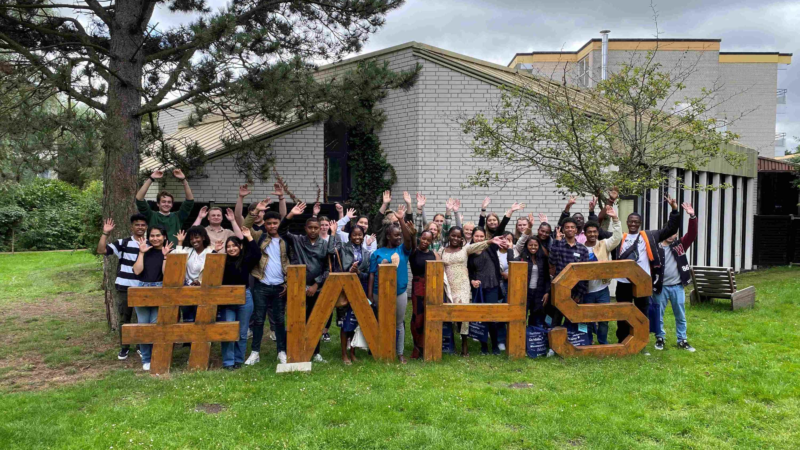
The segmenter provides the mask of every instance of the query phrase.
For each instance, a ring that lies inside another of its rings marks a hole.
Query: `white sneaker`
[[[244,364],[247,365],[253,365],[259,362],[260,362],[260,357],[259,352],[253,351],[252,351],[250,355],[247,359]]]
[[[141,350],[137,349],[137,353],[140,358],[142,357],[142,355]]]
[[[546,357],[551,357],[555,356],[555,352],[551,349],[548,349],[548,351],[546,355]]]
[[[320,354],[316,354],[312,359],[313,362],[322,363],[327,363],[327,361],[323,359],[321,355]]]
[[[250,339],[253,337],[253,333],[252,329],[248,329],[247,338]]]
[[[283,352],[279,352],[277,357],[278,361],[282,364],[286,364],[287,362],[287,357],[286,353],[282,351]]]
[[[276,335],[274,331],[270,331],[269,336],[270,340],[275,341],[276,341]]]
[[[150,371],[150,363],[144,363],[142,367],[143,371]]]
[[[499,343],[498,346],[499,350],[504,351],[506,350],[506,348],[505,344],[501,343]]]

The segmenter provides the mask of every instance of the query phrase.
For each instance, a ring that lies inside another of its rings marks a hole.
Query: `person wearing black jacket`
[[[623,234],[622,243],[617,247],[616,256],[617,260],[631,259],[636,260],[638,265],[649,275],[654,278],[654,286],[658,282],[657,278],[664,263],[664,256],[657,251],[658,244],[678,232],[681,217],[677,201],[666,194],[665,198],[672,208],[667,224],[660,230],[641,231],[642,217],[637,213],[631,213],[627,219],[628,233]],[[633,302],[640,311],[646,316],[648,315],[649,301],[650,296],[638,297],[633,297],[633,289],[629,279],[617,279],[616,298],[617,302]],[[620,343],[630,334],[630,325],[624,321],[618,321],[616,335]]]
[[[369,276],[370,252],[362,246],[367,231],[357,224],[351,228],[348,237],[348,241],[343,243],[339,242],[335,251],[337,255],[333,258],[336,262],[333,266],[335,271],[355,273],[358,277],[365,296],[367,291],[367,284]],[[357,321],[347,319],[353,315],[352,308],[349,304],[342,307],[337,307],[337,323],[340,327],[340,337],[342,358],[345,365],[351,365],[355,359],[355,347],[350,346],[349,357],[347,353],[348,342],[353,338]]]
[[[223,368],[227,370],[239,369],[243,365],[247,344],[247,338],[249,322],[253,311],[253,299],[249,284],[249,274],[259,261],[261,256],[259,247],[254,240],[248,228],[244,227],[241,230],[245,242],[234,236],[229,237],[224,244],[224,251],[227,255],[223,277],[222,285],[245,286],[245,305],[231,305],[221,306],[223,321],[239,321],[239,340],[235,342],[222,342],[221,346],[223,362]],[[215,245],[214,253],[221,253],[223,249],[223,243],[219,240]]]
[[[306,265],[306,320],[310,317],[322,286],[330,271],[328,259],[329,255],[333,255],[339,239],[335,234],[326,241],[320,238],[320,223],[318,219],[313,217],[308,219],[305,226],[305,234],[301,235],[289,232],[290,221],[296,216],[303,214],[307,204],[302,202],[293,208],[281,222],[278,229],[279,236],[286,241],[293,250],[297,263]],[[326,362],[319,353],[319,344],[318,342],[314,352],[313,361],[322,363]]]
[[[549,266],[549,254],[538,236],[527,240],[517,260],[528,263],[528,293],[527,298],[528,326],[545,327],[545,304],[548,300],[551,286],[551,280]]]
[[[498,255],[499,246],[492,242],[487,249],[470,254],[468,258],[468,271],[473,293],[473,300],[477,297],[478,293],[482,293],[483,303],[503,303],[505,299],[501,288],[502,276]],[[492,343],[492,353],[497,355],[501,354],[498,338],[498,326],[495,321],[486,323]],[[473,232],[473,243],[479,243],[486,240],[486,233],[482,227],[478,226]],[[488,342],[481,342],[481,354],[488,354]],[[507,240],[502,240],[503,245],[507,245]]]

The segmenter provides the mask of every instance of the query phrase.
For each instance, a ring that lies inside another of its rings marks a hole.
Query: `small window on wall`
[[[587,56],[578,61],[578,85],[581,87],[590,87],[590,76],[591,70],[588,58]]]
[[[328,197],[336,197],[338,198],[343,197],[343,176],[341,164],[341,159],[337,157],[332,158],[328,156],[327,163],[327,177]]]

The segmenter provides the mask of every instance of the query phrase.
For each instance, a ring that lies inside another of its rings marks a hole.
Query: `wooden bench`
[[[731,268],[702,266],[696,266],[691,268],[693,286],[694,288],[690,294],[691,303],[707,301],[712,298],[720,298],[731,299],[732,310],[755,306],[755,287],[752,286],[742,290],[737,290],[734,273]]]

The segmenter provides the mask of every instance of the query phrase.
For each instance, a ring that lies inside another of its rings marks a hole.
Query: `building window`
[[[578,61],[578,85],[581,87],[590,87],[590,78],[591,68],[589,63],[588,56],[587,56]]]

